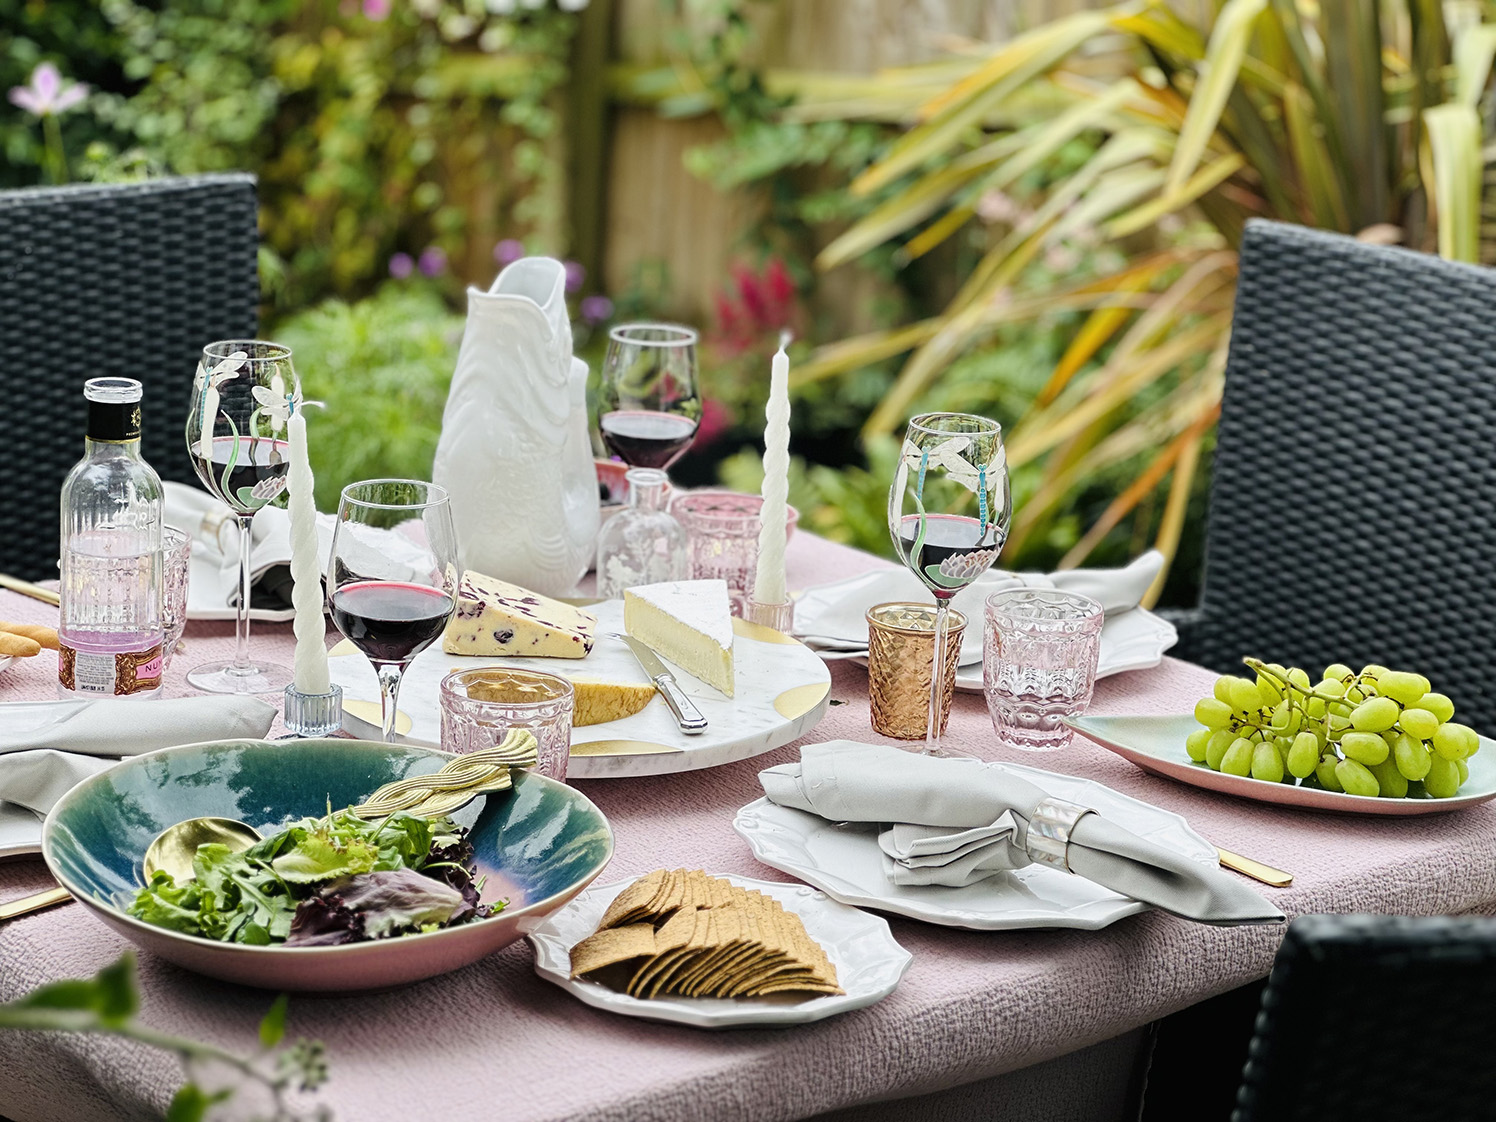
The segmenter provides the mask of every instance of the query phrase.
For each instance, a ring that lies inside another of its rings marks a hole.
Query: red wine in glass
[[[919,529],[920,515],[904,515],[900,523],[901,554],[919,563],[920,571],[915,573],[940,596],[950,596],[982,575],[995,561],[1006,537],[1002,527],[989,521],[984,528],[977,518],[959,515],[937,514],[924,516],[925,537],[917,558],[913,552]]]
[[[336,589],[330,599],[331,614],[339,631],[375,662],[405,662],[427,647],[442,634],[455,606],[454,598],[438,588],[401,582],[369,580],[348,584]]]
[[[681,456],[693,440],[698,424],[697,420],[678,414],[649,411],[614,411],[603,415],[599,422],[600,432],[608,449],[631,467],[666,469]]]

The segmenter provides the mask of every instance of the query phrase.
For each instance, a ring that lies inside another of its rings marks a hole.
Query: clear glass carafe
[[[663,469],[635,468],[627,472],[629,491],[628,505],[604,524],[598,539],[597,571],[597,590],[600,597],[606,599],[620,598],[625,589],[644,584],[688,579],[690,574],[687,535],[680,523],[666,510],[668,479]]]

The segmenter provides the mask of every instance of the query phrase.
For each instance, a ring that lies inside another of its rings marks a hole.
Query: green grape
[[[1191,733],[1186,740],[1186,749],[1190,759],[1197,762],[1205,761],[1206,755],[1206,745],[1213,732],[1209,729],[1203,728]]]
[[[1462,786],[1468,780],[1469,772],[1468,765],[1464,759],[1455,761],[1459,774],[1459,781]]]
[[[1383,697],[1374,697],[1361,703],[1350,715],[1350,721],[1355,730],[1380,733],[1391,729],[1397,721],[1402,711],[1394,700]]]
[[[1287,769],[1295,777],[1304,778],[1314,773],[1319,758],[1320,746],[1318,738],[1311,732],[1305,731],[1298,734],[1293,740],[1287,755]]]
[[[1441,723],[1450,721],[1454,714],[1454,706],[1451,700],[1445,695],[1428,691],[1413,707],[1431,712]]]
[[[1265,675],[1260,674],[1256,677],[1255,684],[1259,694],[1262,698],[1264,706],[1275,706],[1281,701],[1284,695],[1277,682]]]
[[[1352,731],[1344,734],[1339,742],[1342,753],[1348,758],[1368,766],[1380,763],[1388,758],[1390,750],[1386,742],[1380,734],[1360,731]]]
[[[1235,684],[1245,680],[1235,675],[1223,675],[1218,677],[1213,686],[1213,696],[1218,700],[1228,705],[1232,705],[1231,692]]]
[[[1354,705],[1358,705],[1367,698],[1370,694],[1359,685],[1354,685],[1347,689],[1344,695],[1346,701],[1350,702]]]
[[[1337,712],[1330,712],[1327,717],[1326,724],[1329,733],[1332,738],[1350,729],[1350,721],[1348,716]]]
[[[1255,683],[1243,679],[1239,679],[1231,685],[1231,705],[1237,710],[1243,713],[1251,713],[1264,707],[1265,699]]]
[[[1194,711],[1195,719],[1201,724],[1210,729],[1218,729],[1226,727],[1232,719],[1232,709],[1230,705],[1215,698],[1206,698],[1197,702]]]
[[[1433,713],[1420,708],[1409,708],[1403,711],[1398,723],[1405,733],[1418,740],[1429,740],[1441,723]]]
[[[1326,679],[1335,679],[1343,683],[1347,679],[1351,678],[1353,674],[1352,670],[1346,665],[1337,663],[1326,667],[1323,676]]]
[[[1281,782],[1284,776],[1284,763],[1275,743],[1262,743],[1254,750],[1250,763],[1250,773],[1253,778],[1268,782]]]
[[[1436,798],[1452,798],[1457,792],[1461,781],[1457,762],[1435,754],[1431,759],[1431,767],[1424,779],[1424,788],[1430,796]]]
[[[1321,758],[1316,767],[1315,774],[1322,787],[1331,791],[1340,792],[1344,789],[1335,770],[1339,762],[1333,754],[1327,754]]]
[[[1428,773],[1430,765],[1430,751],[1421,741],[1405,733],[1398,737],[1393,749],[1393,757],[1397,768],[1407,780],[1422,780]]]
[[[1372,797],[1379,795],[1380,787],[1377,778],[1366,766],[1354,759],[1347,758],[1339,761],[1335,766],[1335,774],[1345,792],[1349,794]]]
[[[1311,684],[1308,673],[1304,670],[1298,667],[1294,667],[1287,670],[1286,675],[1284,675],[1289,683],[1302,689],[1308,689]],[[1274,669],[1278,669],[1275,665]]]
[[[1249,740],[1240,738],[1233,743],[1222,759],[1220,770],[1224,773],[1246,777],[1250,773],[1256,748]]]
[[[1207,743],[1205,761],[1211,769],[1219,771],[1221,767],[1221,762],[1226,752],[1237,739],[1236,734],[1227,728],[1213,732]]]
[[[1474,730],[1462,724],[1450,722],[1439,726],[1435,731],[1431,739],[1434,752],[1448,760],[1462,759],[1472,754],[1479,745],[1479,739]]]
[[[1315,692],[1325,696],[1338,698],[1344,696],[1346,692],[1346,685],[1342,680],[1326,678],[1315,686]]]
[[[1327,704],[1322,698],[1310,697],[1304,707],[1309,718],[1318,721],[1323,721],[1327,714]]]
[[[1378,680],[1381,676],[1389,672],[1387,668],[1379,664],[1366,664],[1362,669],[1358,677],[1362,679]]]
[[[1407,797],[1409,781],[1399,770],[1392,759],[1387,759],[1369,769],[1378,783],[1381,797],[1396,798]]]
[[[1430,683],[1424,676],[1414,673],[1389,671],[1379,677],[1377,684],[1378,694],[1388,697],[1404,705],[1414,705],[1430,690]]]

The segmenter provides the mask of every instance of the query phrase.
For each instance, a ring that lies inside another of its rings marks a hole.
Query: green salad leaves
[[[429,819],[401,813],[380,821],[366,821],[347,809],[319,819],[302,819],[240,853],[216,843],[199,846],[193,861],[194,878],[179,884],[170,874],[158,871],[130,904],[129,914],[154,925],[210,939],[254,945],[284,944],[291,946],[331,945],[430,930],[490,915],[500,907],[479,903],[471,845],[464,830],[448,818]]]

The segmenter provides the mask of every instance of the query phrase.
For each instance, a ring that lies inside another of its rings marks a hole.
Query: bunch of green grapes
[[[1306,671],[1244,658],[1256,679],[1226,674],[1216,681],[1212,696],[1197,702],[1193,713],[1203,726],[1186,739],[1189,758],[1222,772],[1272,782],[1304,781],[1328,790],[1366,796],[1405,797],[1415,783],[1433,798],[1452,798],[1468,777],[1467,759],[1479,749],[1479,738],[1472,728],[1453,721],[1454,705],[1447,696],[1431,691],[1427,677],[1369,664],[1357,674],[1341,663],[1327,667],[1319,683],[1312,683]]]

